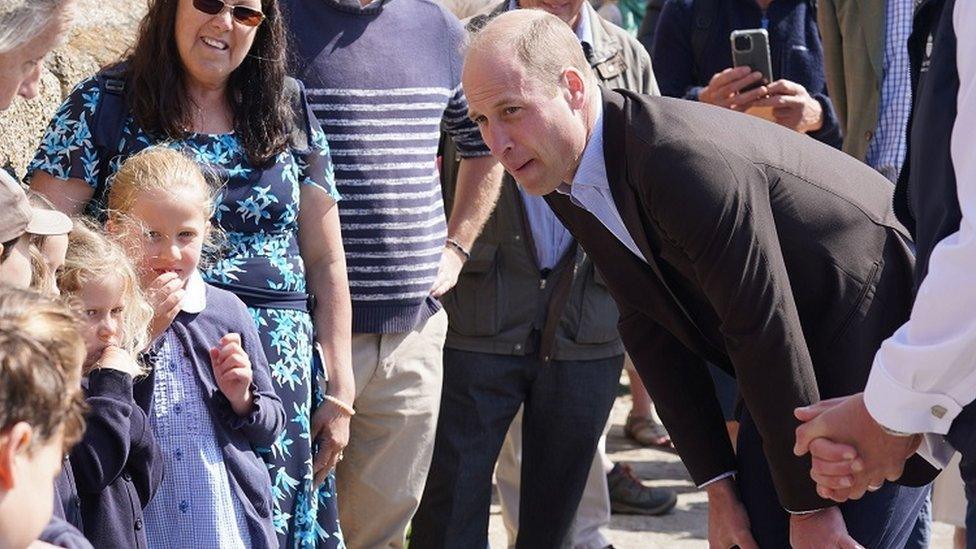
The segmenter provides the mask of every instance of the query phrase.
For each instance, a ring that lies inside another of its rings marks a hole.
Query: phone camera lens
[[[746,35],[744,36],[739,36],[735,37],[734,41],[734,45],[736,50],[741,52],[750,51],[752,48],[752,40],[750,36]]]

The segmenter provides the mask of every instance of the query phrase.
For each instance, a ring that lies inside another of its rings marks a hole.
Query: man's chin
[[[537,196],[543,196],[548,194],[555,190],[558,186],[558,181],[554,183],[535,180],[520,180],[516,177],[516,182],[523,190],[529,194]]]

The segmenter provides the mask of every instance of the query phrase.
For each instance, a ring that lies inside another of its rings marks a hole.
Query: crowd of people
[[[976,4],[950,0],[447,0],[152,0],[124,57],[76,84],[47,125],[25,174],[0,170],[0,547],[205,547],[486,548],[494,480],[511,547],[606,549],[610,513],[661,515],[676,507],[674,490],[644,485],[628,465],[606,456],[609,415],[625,371],[633,403],[623,431],[637,444],[675,449],[709,504],[708,545],[721,548],[928,547],[932,514],[955,517],[958,547],[976,548],[976,364],[972,360],[975,293],[966,282],[976,255],[973,231],[976,130]],[[77,0],[0,0],[0,110],[37,94],[44,59],[69,35]],[[771,73],[734,62],[730,34],[745,29],[765,38]]]

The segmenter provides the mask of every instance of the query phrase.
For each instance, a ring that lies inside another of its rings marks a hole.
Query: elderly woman
[[[168,142],[217,172],[223,183],[213,220],[226,234],[226,247],[204,272],[207,281],[235,292],[249,307],[261,335],[277,391],[288,415],[287,429],[271,448],[261,449],[269,468],[273,496],[272,517],[282,547],[342,546],[331,474],[321,487],[318,482],[333,468],[348,440],[350,406],[354,395],[350,348],[350,305],[332,169],[325,137],[305,101],[303,89],[285,77],[285,36],[277,0],[152,0],[130,57],[121,64],[78,85],[56,114],[28,171],[32,188],[50,198],[62,210],[76,215],[99,200],[122,160],[153,143]],[[178,313],[182,287],[164,273],[151,287],[158,314],[166,321]],[[319,389],[320,361],[325,363],[329,381],[326,393]],[[97,146],[100,135],[116,136],[109,146]],[[314,362],[316,343],[321,343],[325,355]],[[196,541],[191,537],[179,544],[187,547]],[[313,308],[309,293],[317,297],[318,306]]]
[[[37,88],[44,59],[59,42],[68,26],[71,0],[0,0],[0,111],[6,110],[17,95],[29,100],[37,95]]]

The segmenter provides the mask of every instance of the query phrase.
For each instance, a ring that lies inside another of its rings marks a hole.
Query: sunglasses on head
[[[244,25],[254,27],[260,25],[265,16],[261,11],[244,6],[231,6],[222,0],[193,0],[193,4],[194,8],[209,15],[217,15],[223,13],[226,9],[230,9],[233,19]]]

